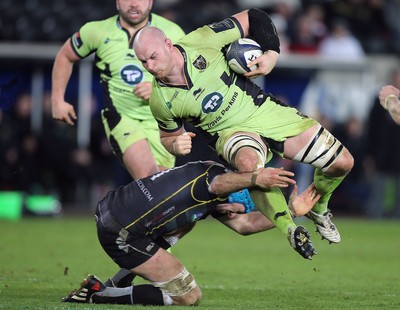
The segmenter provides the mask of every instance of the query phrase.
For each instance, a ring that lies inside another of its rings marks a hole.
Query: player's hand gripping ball
[[[260,45],[255,41],[251,39],[245,38],[241,38],[231,43],[227,50],[226,55],[226,59],[231,69],[235,72],[241,74],[252,71],[257,68],[255,67],[257,66],[247,67],[248,63],[254,60],[261,55],[262,55],[262,51]]]

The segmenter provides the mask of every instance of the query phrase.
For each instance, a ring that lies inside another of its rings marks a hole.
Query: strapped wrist
[[[175,155],[177,155],[176,148],[176,142],[175,140],[172,144],[172,150]]]
[[[253,186],[257,186],[257,178],[259,173],[260,172],[256,171],[252,173],[251,178],[251,185]]]

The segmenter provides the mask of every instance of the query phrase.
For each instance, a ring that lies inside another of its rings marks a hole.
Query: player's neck
[[[138,31],[147,25],[149,21],[149,19],[147,18],[143,21],[142,22],[135,25],[128,24],[124,19],[120,17],[119,21],[121,26],[128,31],[131,37],[133,37],[136,33]]]
[[[171,69],[170,72],[165,78],[161,79],[162,82],[170,85],[179,86],[187,86],[187,82],[185,78],[184,71],[184,60],[182,55],[178,49],[174,47],[174,50],[172,54],[173,59],[172,63],[174,64]]]

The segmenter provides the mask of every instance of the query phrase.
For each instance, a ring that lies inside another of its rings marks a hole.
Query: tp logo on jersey
[[[202,108],[203,112],[208,114],[209,113],[215,112],[221,105],[223,101],[223,97],[220,93],[216,92],[214,92],[204,97],[202,104]]]
[[[133,86],[139,83],[143,80],[143,71],[138,67],[134,65],[126,65],[128,66],[123,67],[120,72],[121,79],[129,86]]]

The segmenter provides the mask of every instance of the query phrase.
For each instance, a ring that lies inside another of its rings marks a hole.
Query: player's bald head
[[[164,43],[166,38],[167,38],[165,34],[161,29],[154,27],[145,27],[139,31],[135,37],[134,42],[134,47],[136,52],[139,53],[144,49],[151,44],[160,45]]]
[[[163,31],[155,27],[147,27],[140,30],[137,34],[134,40],[134,50],[137,57],[141,62],[146,70],[156,77],[161,79],[167,76],[172,66],[171,64],[173,57],[174,48],[171,40],[167,38]]]

